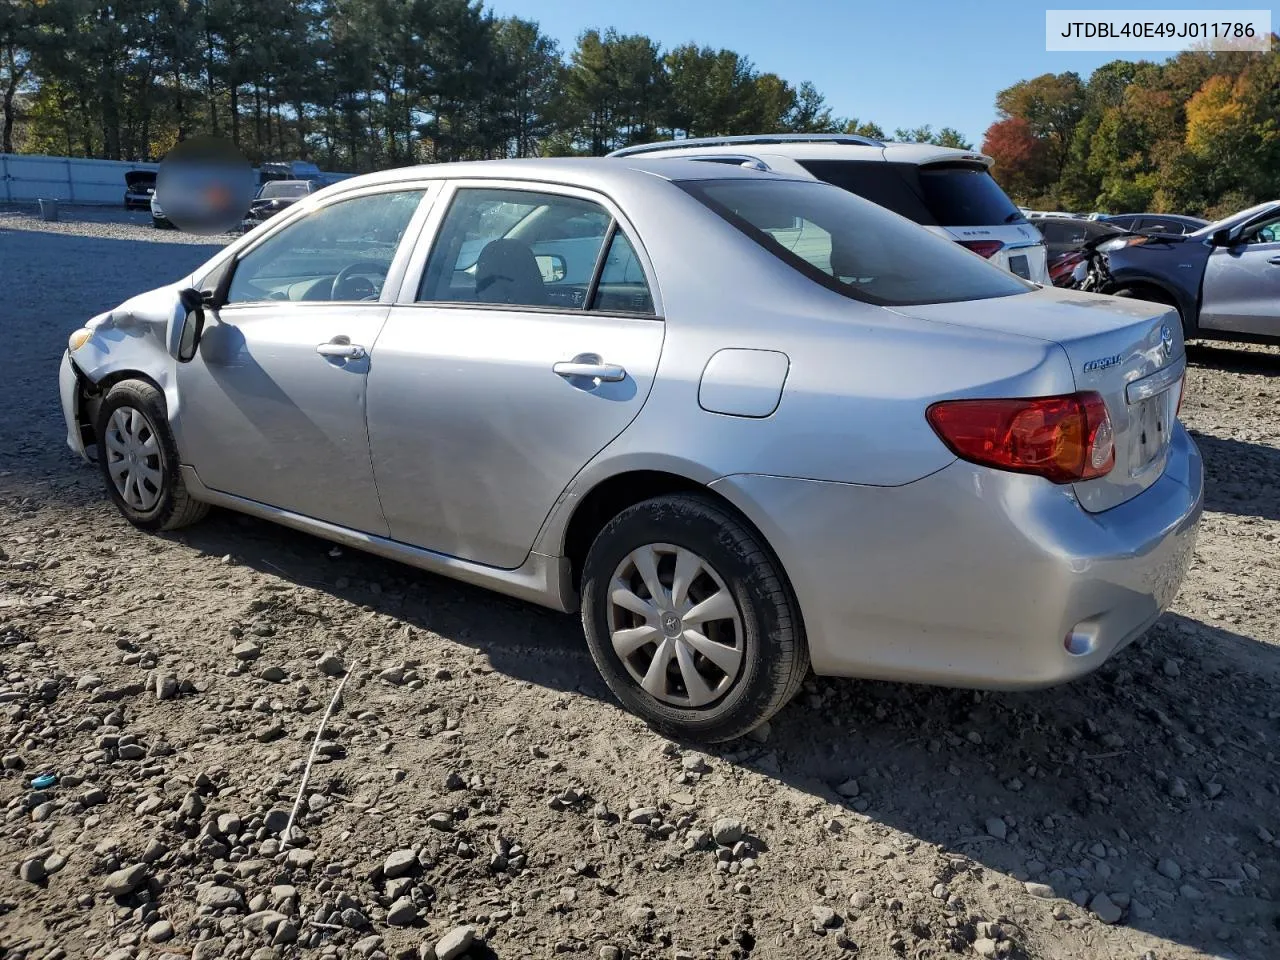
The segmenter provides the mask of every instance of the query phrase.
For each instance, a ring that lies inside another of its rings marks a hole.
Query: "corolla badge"
[[[1164,323],[1160,330],[1160,348],[1162,356],[1166,361],[1172,357],[1173,351],[1173,338],[1172,333],[1168,325]]]
[[[1123,363],[1123,356],[1120,354],[1119,354],[1088,360],[1083,366],[1083,372],[1088,372],[1102,370]]]

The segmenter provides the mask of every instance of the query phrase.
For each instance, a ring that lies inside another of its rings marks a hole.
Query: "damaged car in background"
[[[123,200],[123,205],[126,210],[148,210],[156,189],[157,175],[154,170],[130,170],[123,175],[126,187]]]
[[[244,230],[248,230],[262,223],[323,187],[317,180],[269,180],[263,184],[245,216],[242,226]]]
[[[1074,285],[1083,289],[1167,305],[1178,312],[1185,338],[1280,343],[1280,200],[1254,206],[1186,235],[1166,234],[1129,234],[1098,239],[1085,244],[1082,261],[1075,266]]]

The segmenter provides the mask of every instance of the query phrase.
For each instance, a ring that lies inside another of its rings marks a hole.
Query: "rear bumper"
[[[1032,477],[999,472],[959,461],[926,478],[901,487],[871,487],[752,475],[728,477],[712,484],[757,523],[777,553],[792,582],[804,617],[814,669],[817,673],[983,688],[1034,688],[1054,685],[1088,673],[1145,631],[1172,602],[1189,566],[1203,503],[1203,469],[1199,453],[1184,428],[1177,426],[1165,474],[1150,488],[1125,503],[1096,515],[1082,510],[1069,489]],[[1077,653],[1068,652],[1063,640],[1075,630]]]

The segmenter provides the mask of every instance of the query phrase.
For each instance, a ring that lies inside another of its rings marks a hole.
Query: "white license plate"
[[[1131,407],[1131,429],[1132,443],[1130,461],[1132,476],[1141,473],[1165,453],[1170,444],[1177,383],[1173,388],[1143,400]]]

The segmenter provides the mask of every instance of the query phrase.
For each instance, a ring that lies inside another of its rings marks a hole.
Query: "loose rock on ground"
[[[576,621],[245,517],[215,510],[203,524],[174,534],[148,535],[126,524],[107,501],[97,469],[70,456],[57,397],[57,364],[70,329],[139,291],[190,272],[224,241],[150,229],[147,216],[66,211],[63,223],[43,224],[28,211],[0,207],[1,309],[8,361],[0,390],[0,726],[0,953],[23,960],[316,957],[551,957],[647,958],[1132,957],[1269,960],[1280,954],[1280,407],[1280,349],[1192,345],[1183,415],[1204,454],[1209,484],[1196,557],[1180,597],[1149,633],[1091,676],[1046,692],[995,693],[812,678],[763,733],[712,748],[668,742],[616,706],[592,665]],[[348,683],[322,734],[292,831],[285,831],[321,719],[342,676]],[[57,774],[52,788],[30,786],[44,772]]]

